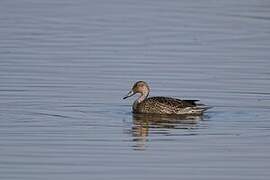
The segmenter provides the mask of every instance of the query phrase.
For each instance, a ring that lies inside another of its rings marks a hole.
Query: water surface
[[[270,173],[270,70],[270,3],[266,0],[188,1],[162,1],[90,0],[65,1],[59,0],[14,0],[0,2],[0,175],[0,179],[79,179],[124,179],[206,179],[241,179],[246,180],[269,179]],[[132,98],[125,101],[121,99],[136,80],[146,80],[151,86],[151,95],[159,95],[197,99],[213,107],[201,119],[165,119],[133,116],[131,110]]]

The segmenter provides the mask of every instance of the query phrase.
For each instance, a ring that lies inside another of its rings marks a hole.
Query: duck
[[[137,81],[133,86],[126,96],[122,97],[124,99],[128,98],[138,93],[140,95],[134,102],[132,106],[132,112],[136,114],[149,114],[170,115],[203,115],[203,113],[210,107],[208,107],[203,104],[198,103],[199,100],[183,100],[176,98],[159,96],[149,97],[150,89],[149,85],[144,81]]]

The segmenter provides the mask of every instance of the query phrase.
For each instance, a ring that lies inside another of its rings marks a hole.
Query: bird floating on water
[[[170,115],[202,115],[204,111],[205,111],[210,108],[208,107],[203,104],[200,104],[196,103],[200,100],[182,100],[174,98],[168,97],[163,97],[159,96],[155,97],[148,97],[150,90],[149,86],[146,82],[142,81],[139,81],[134,84],[132,88],[129,92],[123,99],[125,99],[132,96],[137,93],[141,95],[140,96],[133,104],[133,113],[153,114]]]

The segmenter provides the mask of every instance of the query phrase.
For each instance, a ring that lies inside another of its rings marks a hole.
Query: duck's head
[[[147,97],[149,93],[150,89],[147,83],[143,81],[139,81],[135,83],[132,88],[129,92],[123,99],[125,99],[132,96],[137,93],[141,94],[141,96],[143,96]]]

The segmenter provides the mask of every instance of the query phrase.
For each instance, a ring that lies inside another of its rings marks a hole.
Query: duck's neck
[[[144,92],[146,93],[142,93],[140,97],[136,100],[138,102],[136,103],[141,103],[143,101],[148,97],[149,93],[150,92]]]
[[[142,93],[140,97],[133,103],[133,112],[137,112],[137,108],[139,104],[145,100],[148,96],[149,93],[144,93],[146,94]]]

